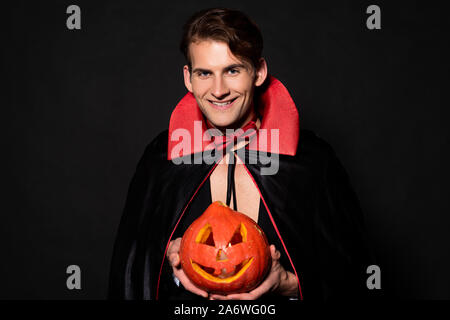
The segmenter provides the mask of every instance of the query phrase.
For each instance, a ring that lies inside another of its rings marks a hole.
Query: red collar
[[[280,81],[272,76],[269,77],[267,85],[260,94],[257,104],[259,107],[259,112],[262,116],[262,122],[258,134],[257,139],[253,139],[248,146],[248,149],[295,156],[299,137],[299,118],[298,111],[288,91]],[[207,150],[207,146],[211,144],[211,141],[202,141],[203,134],[207,129],[203,116],[192,93],[188,92],[177,105],[171,115],[169,127],[168,155],[168,160],[172,159],[172,151],[176,148],[176,154],[180,156],[186,156],[195,153]],[[272,145],[272,137],[276,138],[276,134],[272,129],[279,129],[279,147],[277,151]],[[191,138],[189,143],[190,147],[181,149],[177,146],[182,139]],[[259,133],[261,129],[266,129],[267,135],[267,140],[263,135]],[[194,121],[201,121],[201,126],[194,127]]]

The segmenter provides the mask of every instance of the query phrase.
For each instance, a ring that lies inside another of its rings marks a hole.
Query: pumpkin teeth
[[[221,269],[221,273],[217,276],[221,279],[225,279],[234,275],[235,273],[236,272],[232,271],[228,273],[227,274],[227,269],[223,268]]]

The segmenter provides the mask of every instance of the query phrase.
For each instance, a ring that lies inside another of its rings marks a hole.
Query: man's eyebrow
[[[226,71],[237,68],[242,68],[247,69],[247,67],[243,64],[234,64],[230,65],[223,69]]]
[[[222,70],[224,71],[228,71],[232,69],[238,68],[242,68],[247,69],[247,67],[243,64],[235,63],[237,64],[232,64],[227,66]],[[212,71],[207,69],[201,68],[196,68],[192,70],[192,73],[199,72],[207,72],[212,73]]]

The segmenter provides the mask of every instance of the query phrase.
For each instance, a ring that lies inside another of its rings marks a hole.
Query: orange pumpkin
[[[267,239],[262,229],[250,218],[244,214],[233,210],[217,200],[210,205],[204,213],[192,223],[183,236],[180,249],[181,266],[188,278],[198,287],[208,292],[213,293],[225,294],[247,292],[255,288],[265,278],[271,263],[270,251]]]

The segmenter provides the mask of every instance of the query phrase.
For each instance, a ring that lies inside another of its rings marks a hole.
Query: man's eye
[[[211,73],[207,72],[200,71],[196,74],[200,77],[206,77]]]
[[[233,75],[234,74],[238,74],[239,72],[239,70],[237,69],[231,69],[230,68],[229,73]]]

